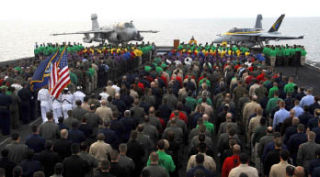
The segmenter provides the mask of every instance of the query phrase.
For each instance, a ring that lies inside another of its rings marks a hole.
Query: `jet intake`
[[[92,39],[84,38],[83,37],[83,42],[86,43],[92,43]]]
[[[92,41],[92,39],[89,34],[85,34],[84,39],[83,37],[83,42],[87,43],[91,43]]]

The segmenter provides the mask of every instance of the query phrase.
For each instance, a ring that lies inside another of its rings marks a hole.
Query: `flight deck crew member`
[[[12,102],[12,100],[10,96],[5,95],[5,90],[4,88],[0,88],[0,126],[2,130],[2,134],[5,135],[9,135],[10,133],[10,114],[9,107]]]
[[[73,94],[71,94],[68,90],[68,88],[64,88],[64,92],[61,96],[62,100],[62,110],[64,119],[68,118],[68,113],[67,115],[68,110],[72,110],[73,98],[74,100]]]
[[[55,123],[58,123],[58,118],[61,117],[62,117],[62,100],[61,95],[57,98],[53,98],[52,104],[52,108],[53,116]]]
[[[46,113],[50,111],[51,109],[51,103],[50,96],[49,92],[47,88],[41,88],[38,93],[38,101],[40,101],[40,105],[42,121],[43,123],[47,121]]]
[[[81,86],[77,86],[76,90],[77,91],[73,93],[73,108],[76,108],[77,107],[76,102],[77,100],[81,100],[79,101],[83,102],[83,100],[86,95],[81,91],[82,87]]]

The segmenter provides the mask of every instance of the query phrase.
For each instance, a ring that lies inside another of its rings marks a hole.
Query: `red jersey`
[[[179,111],[179,119],[182,120],[187,124],[188,124],[188,119],[186,115],[186,114],[181,111]],[[170,121],[174,116],[174,113],[171,113],[170,117]]]
[[[228,177],[231,170],[239,165],[240,163],[239,155],[234,155],[230,157],[228,157],[226,158],[223,164],[222,170],[221,173],[221,177]]]
[[[260,81],[264,81],[265,80],[264,75],[264,73],[262,73],[255,78]]]

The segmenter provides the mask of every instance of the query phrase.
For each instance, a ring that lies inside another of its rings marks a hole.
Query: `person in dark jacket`
[[[38,126],[34,125],[32,127],[32,135],[28,136],[26,139],[26,140],[25,144],[36,153],[41,152],[43,149],[44,151],[45,139],[43,138],[39,135],[39,131]]]
[[[98,115],[96,113],[95,115],[96,106],[93,104],[91,104],[90,107],[90,111],[85,114],[84,117],[85,118],[86,118],[87,125],[91,128],[93,134],[97,134],[96,133],[98,129],[98,126],[101,122],[102,121]]]
[[[121,120],[118,120],[118,118],[119,114],[117,112],[113,112],[113,116],[111,122],[110,128],[114,131],[115,131],[116,135],[117,135],[119,140],[122,142],[122,141],[124,138],[125,127],[124,126]]]
[[[307,142],[307,136],[305,132],[305,128],[303,124],[299,124],[297,128],[297,133],[291,136],[287,144],[287,146],[293,159],[294,164],[295,163],[299,147],[301,144]]]
[[[12,143],[8,144],[5,148],[6,149],[10,152],[9,153],[8,157],[10,161],[14,161],[13,162],[18,164],[19,163],[24,159],[26,152],[30,149],[24,144],[20,143],[20,135],[18,133],[14,133],[11,135]]]
[[[88,144],[86,142],[82,142],[80,145],[80,153],[78,153],[79,157],[84,160],[86,161],[89,166],[89,171],[86,175],[86,177],[90,176],[91,177],[93,173],[93,169],[98,167],[98,160],[92,156],[92,155],[88,153],[89,149]]]
[[[59,153],[54,152],[53,149],[53,145],[52,141],[47,141],[45,144],[45,150],[35,155],[35,159],[39,160],[41,162],[43,169],[43,170],[46,176],[50,176],[53,175],[54,171],[54,167],[56,163],[60,162],[61,160],[58,154]]]
[[[118,151],[112,151],[110,154],[111,160],[111,164],[110,173],[117,177],[127,177],[131,174],[128,173],[128,169],[124,168],[119,165],[119,159],[120,157]]]
[[[72,155],[64,159],[63,163],[64,169],[63,177],[84,177],[87,172],[89,171],[89,167],[86,161],[80,158],[78,154],[80,151],[80,145],[78,144],[73,144],[72,143],[71,148]]]
[[[145,152],[143,147],[137,140],[137,138],[138,134],[136,130],[135,130],[131,132],[131,134],[130,139],[127,145],[127,156],[134,160],[135,165],[135,169],[132,176],[134,177],[138,177],[141,171],[141,170],[146,162],[144,161],[143,157],[145,156]]]
[[[1,88],[0,91],[0,118],[1,116],[0,123],[0,127],[2,130],[2,134],[5,135],[9,135],[10,133],[10,113],[9,109],[12,102],[12,101],[11,97],[6,95],[5,93],[5,89],[3,88]]]
[[[110,121],[106,120],[104,123],[104,127],[106,128],[101,128],[98,130],[98,134],[100,133],[104,134],[106,138],[105,137],[105,142],[111,145],[113,149],[117,149],[117,148],[119,144],[119,140],[117,136],[115,131],[111,129],[110,128],[111,124]]]
[[[72,124],[72,128],[69,132],[68,139],[73,143],[79,143],[83,142],[86,138],[84,133],[80,130],[78,129],[79,125],[78,122],[73,122]]]
[[[58,153],[60,158],[63,159],[71,155],[71,150],[70,148],[72,143],[68,140],[68,131],[65,129],[64,129],[60,131],[60,134],[61,138],[57,140],[54,144],[54,146],[53,150]]]
[[[130,136],[131,130],[135,129],[138,123],[139,122],[135,122],[133,118],[131,118],[131,112],[130,110],[126,110],[124,113],[124,117],[121,120],[121,122],[124,127],[125,128],[123,134],[124,132],[124,142],[127,142]]]
[[[38,160],[35,160],[33,159],[34,155],[33,150],[32,152],[31,150],[26,153],[26,159],[21,162],[20,165],[22,167],[23,171],[23,177],[32,177],[34,172],[38,171],[42,169],[41,164]]]
[[[72,111],[72,116],[79,121],[81,121],[83,117],[87,112],[87,110],[83,109],[81,106],[82,103],[81,100],[76,100],[76,109],[75,107]]]
[[[14,162],[9,160],[8,156],[9,152],[7,149],[5,149],[1,151],[1,154],[2,158],[0,160],[0,168],[2,168],[6,170],[5,172],[5,176],[8,177],[12,177],[12,171],[15,166],[16,166],[16,162],[15,164]]]
[[[86,137],[88,138],[92,136],[93,136],[93,130],[89,125],[87,122],[87,118],[83,117],[81,121],[81,123],[79,127],[79,130],[83,132]]]
[[[99,169],[99,173],[93,177],[116,177],[110,173],[110,162],[106,159],[107,160],[103,160],[100,162]]]
[[[272,165],[276,164],[280,162],[280,152],[282,148],[282,143],[280,139],[277,139],[274,144],[274,150],[272,150],[268,153],[264,159],[263,167],[264,171],[264,175],[269,176],[270,168],[271,170]]]
[[[307,126],[308,120],[312,119],[313,117],[313,116],[311,113],[310,115],[309,108],[308,106],[304,106],[304,112],[298,117],[300,121],[300,123],[305,124],[303,125]]]
[[[18,96],[20,97],[21,101],[20,108],[21,114],[20,114],[23,124],[25,124],[29,123],[32,118],[31,119],[32,110],[31,103],[33,99],[33,97],[32,93],[28,87],[28,84],[24,82],[23,87],[20,91],[19,89]]]
[[[119,145],[119,154],[120,152],[119,162],[118,162],[121,167],[127,169],[128,174],[132,174],[133,170],[134,172],[135,166],[134,161],[129,157],[126,155],[127,151],[127,144],[123,144],[125,143]]]
[[[18,165],[17,166],[16,165],[12,171],[12,176],[15,177],[22,177],[22,167]]]

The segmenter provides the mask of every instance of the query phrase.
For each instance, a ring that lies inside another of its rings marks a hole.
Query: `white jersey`
[[[119,87],[116,85],[112,85],[112,88],[114,88],[117,94],[118,93],[120,92],[120,87]]]
[[[50,95],[48,89],[43,88],[39,90],[38,95],[38,101],[40,101],[40,105],[43,106],[50,107],[51,105]]]
[[[77,91],[73,93],[73,104],[75,107],[75,102],[78,100],[80,100],[82,103],[85,96],[86,96],[83,92],[79,91]]]
[[[104,99],[102,100],[107,100],[107,99],[109,96],[109,94],[105,92],[101,92],[99,95],[101,96],[101,100]]]

